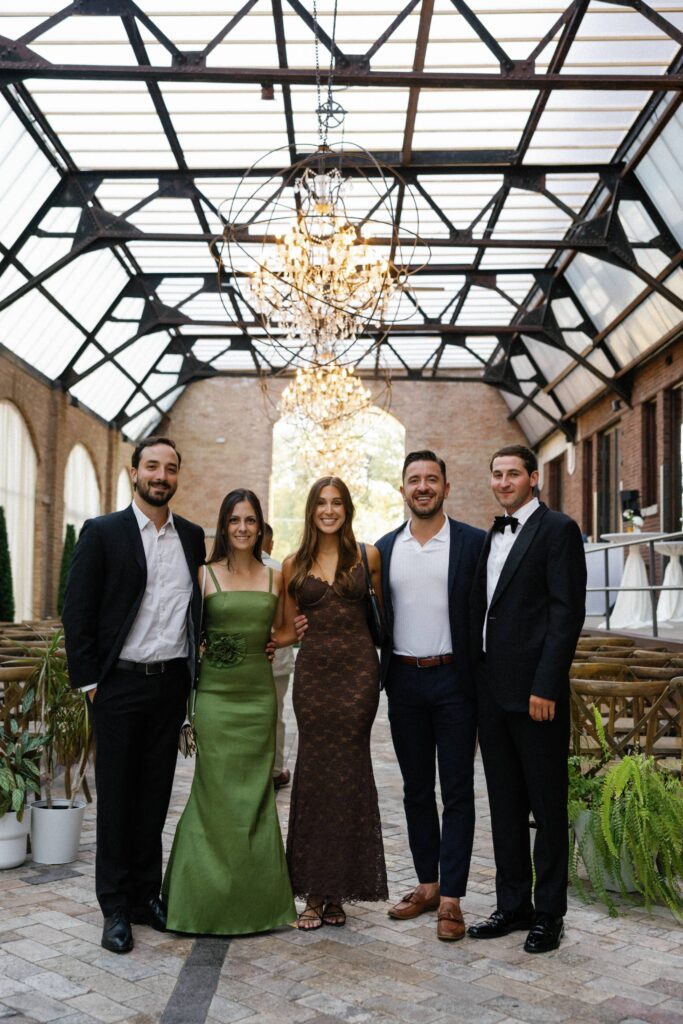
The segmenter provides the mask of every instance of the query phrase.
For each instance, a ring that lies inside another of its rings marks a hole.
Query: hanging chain
[[[319,147],[327,147],[329,130],[343,125],[346,112],[342,106],[333,100],[333,78],[335,67],[334,53],[336,46],[337,9],[337,0],[334,0],[332,31],[330,49],[330,59],[327,86],[327,97],[323,100],[320,66],[318,9],[317,0],[313,0],[313,12],[315,47],[315,64],[317,103],[316,113],[318,121],[318,127]]]

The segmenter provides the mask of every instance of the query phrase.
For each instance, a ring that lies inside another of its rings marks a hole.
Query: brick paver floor
[[[57,1021],[61,1024],[154,1024],[225,1024],[236,1021],[264,1024],[343,1022],[382,1024],[458,1022],[465,1024],[642,1024],[683,1024],[683,931],[663,909],[649,915],[627,906],[619,919],[611,919],[600,906],[586,907],[571,895],[566,936],[558,952],[532,957],[522,951],[522,932],[491,942],[442,943],[435,938],[435,914],[399,924],[388,920],[385,904],[351,906],[347,926],[303,934],[292,927],[255,937],[194,940],[135,927],[135,951],[123,957],[100,948],[101,919],[94,896],[94,812],[88,808],[79,861],[64,867],[25,866],[0,875],[0,1019],[16,1024]],[[414,881],[404,826],[400,780],[390,742],[383,698],[373,737],[373,753],[382,814],[391,897],[399,898]],[[485,916],[493,907],[493,865],[486,795],[480,763],[477,767],[477,831],[469,892],[463,907],[468,923]],[[190,786],[193,763],[180,761],[165,837],[167,851]],[[277,796],[282,825],[286,826],[289,790]],[[290,726],[290,768],[294,759],[295,734]]]

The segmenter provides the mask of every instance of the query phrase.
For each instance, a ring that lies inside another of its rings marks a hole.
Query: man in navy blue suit
[[[382,577],[388,637],[382,651],[381,675],[387,694],[392,737],[404,784],[404,802],[410,847],[419,884],[387,913],[396,920],[412,919],[426,911],[437,910],[437,937],[443,940],[460,940],[466,933],[459,901],[465,894],[474,834],[473,768],[476,732],[475,688],[468,661],[469,619],[469,595],[485,536],[484,532],[445,516],[442,505],[449,492],[445,463],[431,450],[410,452],[404,462],[401,492],[411,515],[408,521],[376,543],[382,557]],[[444,815],[440,823],[435,792],[437,762]]]

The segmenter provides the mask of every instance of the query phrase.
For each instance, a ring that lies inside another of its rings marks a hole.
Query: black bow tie
[[[503,534],[506,526],[510,526],[512,533],[514,534],[519,524],[519,520],[513,516],[507,516],[504,515],[500,516],[495,516],[493,524],[493,532],[497,531]]]

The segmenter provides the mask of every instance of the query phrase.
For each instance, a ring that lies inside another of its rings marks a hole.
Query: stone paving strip
[[[683,931],[661,907],[649,915],[625,904],[621,918],[611,919],[599,905],[585,906],[571,893],[565,938],[558,952],[532,958],[522,950],[523,932],[491,942],[440,943],[435,937],[435,913],[407,922],[390,922],[384,903],[350,906],[347,927],[305,934],[289,927],[266,935],[219,939],[160,934],[146,927],[134,927],[136,947],[130,955],[116,956],[100,948],[101,917],[94,895],[94,808],[88,807],[78,862],[64,866],[26,865],[0,875],[0,1024],[43,1024],[229,1024],[238,1020],[256,1024],[366,1024],[679,1024],[683,1024]],[[382,815],[390,892],[394,901],[414,885],[414,875],[406,838],[400,778],[392,750],[383,700],[373,736],[373,754]],[[462,906],[468,923],[487,915],[494,906],[494,866],[483,772],[477,763],[477,832],[468,895]],[[193,762],[180,760],[164,842],[167,853],[191,784]],[[278,810],[284,831],[287,822],[289,789],[278,793]],[[296,736],[289,708],[289,768],[293,768]]]

